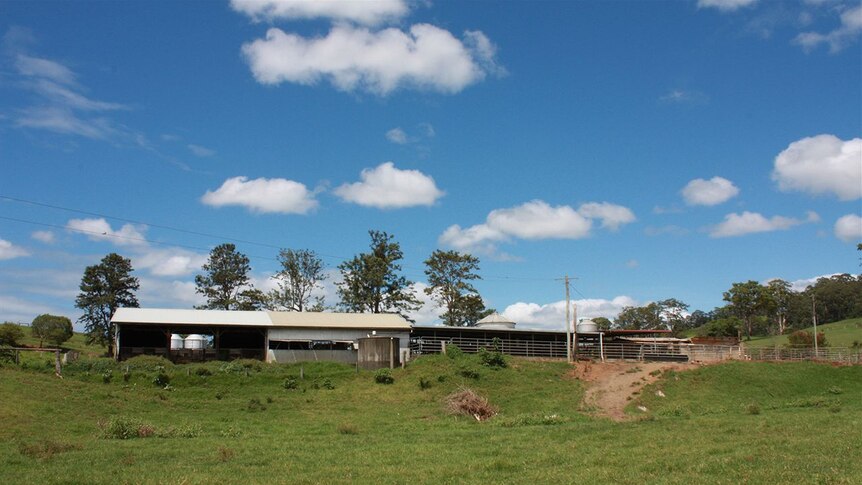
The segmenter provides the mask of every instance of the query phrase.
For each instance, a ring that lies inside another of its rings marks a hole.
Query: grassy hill
[[[63,380],[53,377],[45,364],[31,360],[24,369],[8,364],[0,366],[0,483],[237,483],[621,483],[856,483],[862,471],[862,440],[862,367],[835,367],[823,364],[738,362],[666,374],[634,400],[629,410],[637,419],[621,423],[591,417],[579,411],[584,390],[565,363],[511,359],[507,368],[495,370],[481,365],[475,357],[428,356],[393,372],[394,385],[377,384],[372,373],[333,363],[304,364],[301,376],[299,365],[269,365],[251,361],[176,366],[150,358],[118,364],[106,359],[85,360],[65,367]],[[465,385],[476,390],[500,410],[497,416],[484,422],[446,412],[444,397]],[[152,383],[161,372],[171,377],[168,391]],[[149,436],[115,440],[126,429]],[[297,389],[285,389],[285,382],[296,380]]]
[[[826,338],[827,343],[832,347],[852,347],[854,343],[862,344],[862,318],[855,318],[817,326],[818,332],[823,332]],[[787,334],[782,336],[760,337],[754,337],[751,341],[745,342],[745,345],[751,348],[757,348],[781,346],[787,344]],[[806,330],[813,332],[813,326]]]
[[[71,338],[60,346],[64,350],[69,350],[78,352],[85,356],[96,357],[103,355],[106,351],[106,347],[95,345],[86,344],[86,334],[75,332]],[[25,332],[25,336],[19,343],[25,346],[32,347],[39,347],[39,339],[32,336],[29,327],[22,327]],[[44,347],[50,347],[50,345],[43,342]]]

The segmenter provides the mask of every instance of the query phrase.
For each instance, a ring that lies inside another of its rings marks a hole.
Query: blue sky
[[[862,7],[858,2],[723,0],[659,2],[277,2],[6,2],[0,5],[0,197],[0,318],[24,322],[45,311],[77,317],[73,304],[83,269],[113,250],[131,258],[141,283],[141,306],[187,308],[198,302],[192,281],[210,247],[232,238],[251,259],[257,285],[268,288],[278,246],[316,250],[334,272],[323,291],[333,305],[337,263],[367,248],[369,228],[389,231],[402,244],[405,274],[423,288],[423,261],[435,248],[466,250],[481,257],[484,280],[477,285],[487,303],[526,327],[563,328],[563,275],[572,276],[580,316],[614,316],[622,306],[673,297],[705,311],[722,304],[721,295],[735,281],[785,278],[800,287],[816,276],[860,270],[856,243],[862,240]],[[414,316],[421,323],[434,322],[438,311],[429,304]]]

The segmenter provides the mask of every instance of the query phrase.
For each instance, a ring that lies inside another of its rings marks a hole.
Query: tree
[[[36,317],[31,324],[31,331],[33,336],[39,339],[39,347],[43,347],[43,341],[47,341],[55,346],[59,346],[64,342],[70,339],[73,334],[73,329],[71,320],[67,317],[47,314],[43,314]]]
[[[324,264],[314,251],[302,249],[303,250],[283,249],[279,251],[278,259],[282,269],[272,277],[277,280],[278,288],[270,292],[267,296],[267,306],[272,310],[303,311],[321,311],[324,305],[322,296],[315,298],[315,305],[308,307],[314,290],[323,288],[320,283],[328,277],[324,272]]]
[[[786,281],[780,279],[776,279],[769,282],[766,288],[767,296],[769,300],[768,306],[775,318],[775,321],[779,335],[783,335],[787,327],[787,317],[790,311],[791,300],[794,292],[791,289],[791,285]]]
[[[752,332],[753,320],[756,315],[763,313],[768,306],[768,298],[765,288],[755,281],[750,280],[744,283],[733,283],[731,289],[723,294],[723,299],[730,304],[732,313],[743,320],[747,333],[747,339],[750,340]]]
[[[380,313],[395,312],[407,317],[407,313],[417,310],[420,306],[420,302],[413,293],[411,289],[412,282],[399,274],[401,267],[397,262],[403,258],[399,243],[393,241],[394,237],[385,232],[371,230],[369,234],[371,238],[370,252],[359,254],[338,266],[342,276],[342,281],[337,283],[340,300],[339,306],[347,311],[370,313]]]
[[[655,302],[648,305],[641,307],[632,307],[630,306],[624,307],[615,320],[615,326],[620,329],[635,330],[660,329],[664,326],[660,318],[660,310]]]
[[[201,268],[206,273],[195,276],[196,292],[205,296],[207,300],[205,304],[195,308],[201,309],[240,310],[259,310],[263,304],[265,296],[261,291],[254,288],[249,279],[250,266],[248,257],[237,251],[235,245],[230,243],[225,243],[213,248],[206,263]]]
[[[596,317],[591,320],[597,325],[599,331],[607,331],[611,329],[612,322],[608,318],[604,317]]]
[[[452,251],[435,250],[429,258],[424,262],[426,266],[425,273],[428,279],[428,287],[423,291],[428,295],[440,306],[446,309],[441,318],[447,326],[472,326],[485,315],[485,306],[476,289],[470,282],[482,278],[476,273],[479,269],[479,259],[469,254]]]
[[[5,322],[0,325],[0,345],[5,345],[13,347],[17,346],[19,340],[25,335],[20,325],[12,322]]]
[[[134,293],[139,289],[139,280],[131,274],[133,270],[130,260],[115,253],[111,253],[104,257],[100,263],[86,268],[79,287],[81,291],[75,301],[75,306],[84,312],[77,322],[83,323],[87,334],[87,344],[95,343],[108,346],[108,354],[113,354],[113,342],[114,330],[111,318],[117,308],[126,307],[138,307],[139,303]]]
[[[659,318],[664,326],[675,335],[679,333],[685,327],[686,315],[689,305],[681,301],[674,298],[669,298],[656,303],[659,313]]]

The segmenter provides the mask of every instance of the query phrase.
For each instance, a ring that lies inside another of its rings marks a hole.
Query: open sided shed
[[[334,360],[354,363],[360,338],[374,335],[398,338],[403,349],[408,346],[410,325],[402,316],[391,314],[320,313],[302,312],[238,311],[210,310],[120,308],[111,319],[116,329],[116,358],[121,360],[138,355],[160,355],[175,361],[208,360],[227,360],[237,358],[252,358],[270,361],[293,362],[312,360]],[[203,348],[171,348],[171,334],[180,336],[201,335],[207,340]]]

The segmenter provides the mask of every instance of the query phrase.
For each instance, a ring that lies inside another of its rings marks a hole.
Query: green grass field
[[[828,345],[832,347],[852,347],[855,342],[858,345],[862,345],[862,318],[855,318],[822,325],[818,325],[817,330],[824,333]],[[759,348],[780,346],[784,346],[788,342],[786,334],[781,336],[761,337],[755,337],[750,341],[744,342],[745,345],[751,348]],[[813,326],[806,329],[807,330],[813,332]]]
[[[60,346],[63,350],[75,351],[85,356],[95,357],[103,355],[106,351],[106,347],[95,345],[86,344],[86,334],[75,332],[71,338]],[[19,344],[28,347],[39,347],[39,340],[31,335],[29,327],[21,326],[25,336],[20,340]],[[43,347],[54,347],[47,343],[43,342]]]
[[[862,367],[838,367],[822,364],[737,362],[666,374],[631,403],[632,421],[619,423],[591,417],[579,411],[583,389],[564,363],[510,359],[508,368],[496,370],[481,366],[475,357],[426,356],[394,372],[395,384],[375,384],[372,373],[337,364],[305,364],[301,381],[299,365],[225,364],[166,366],[171,391],[152,384],[157,372],[152,361],[130,361],[128,366],[105,359],[86,360],[65,367],[63,380],[52,376],[49,366],[34,358],[23,368],[5,363],[0,369],[0,483],[535,483],[837,483],[860,483],[862,461]],[[477,390],[499,408],[499,415],[485,422],[446,413],[444,397],[464,385]],[[143,425],[154,436],[122,440],[102,437],[104,425],[113,421]],[[297,378],[298,389],[285,390],[284,381]],[[635,404],[648,407],[646,414],[634,409]],[[420,379],[431,387],[421,390]]]

